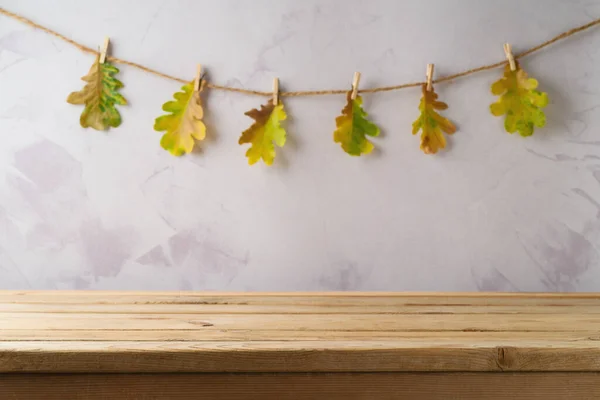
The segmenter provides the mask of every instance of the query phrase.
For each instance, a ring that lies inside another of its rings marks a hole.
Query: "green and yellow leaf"
[[[490,110],[493,115],[498,116],[506,115],[505,120],[505,130],[510,133],[519,132],[520,135],[524,137],[532,135],[535,127],[543,127],[546,122],[546,117],[541,108],[545,107],[548,103],[548,97],[546,93],[536,90],[538,83],[536,79],[528,78],[527,74],[517,63],[517,67],[515,71],[511,71],[510,66],[506,64],[503,77],[491,86],[491,90],[494,95],[500,96],[499,100],[490,106]]]
[[[83,81],[87,82],[83,89],[77,92],[72,92],[67,99],[68,103],[77,105],[81,104],[85,105],[84,110],[81,115],[80,120],[81,126],[85,128],[90,127],[97,130],[105,130],[111,127],[118,127],[122,122],[120,114],[114,105],[123,105],[128,104],[126,100],[118,91],[124,85],[114,77],[119,71],[116,67],[107,62],[101,64],[98,56],[86,76],[82,77]]]
[[[354,99],[351,98],[351,92],[347,93],[347,104],[343,109],[341,115],[336,118],[336,125],[337,129],[334,132],[334,142],[339,143],[344,151],[353,156],[358,156],[369,153],[373,150],[374,146],[367,138],[367,136],[375,137],[379,135],[380,131],[377,125],[367,119],[368,114],[362,109],[362,97],[358,96]]]
[[[438,96],[432,88],[430,92],[427,89],[427,85],[423,85],[422,90],[423,95],[420,101],[419,108],[421,113],[418,119],[413,122],[412,129],[413,136],[421,129],[421,142],[420,147],[423,152],[427,154],[435,154],[438,150],[446,147],[446,140],[442,132],[452,134],[456,132],[456,128],[453,123],[446,118],[441,116],[436,110],[444,110],[448,108],[447,104],[437,100]]]
[[[262,159],[265,164],[272,165],[275,157],[275,145],[283,147],[286,141],[286,132],[281,124],[287,117],[282,101],[275,106],[272,99],[266,104],[261,106],[261,110],[253,109],[244,114],[256,121],[246,130],[242,134],[238,141],[240,145],[249,143],[252,146],[247,150],[246,155],[248,159],[248,163],[251,165]]]
[[[193,150],[195,144],[195,140],[203,140],[206,136],[206,125],[202,122],[203,114],[202,101],[200,95],[202,88],[198,91],[194,93],[194,82],[190,82],[181,87],[181,91],[174,94],[174,100],[164,103],[162,109],[170,114],[164,115],[157,118],[154,125],[154,130],[166,133],[162,136],[160,144],[163,148],[175,156],[179,156],[189,153]]]

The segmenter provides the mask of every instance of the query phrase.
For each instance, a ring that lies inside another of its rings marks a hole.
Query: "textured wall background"
[[[207,99],[209,138],[201,153],[175,159],[159,147],[160,134],[152,130],[153,120],[180,85],[127,67],[119,74],[130,106],[123,109],[124,125],[105,134],[78,127],[80,108],[64,102],[69,92],[79,89],[93,59],[59,40],[0,16],[0,288],[68,289],[295,290],[451,290],[598,291],[600,282],[600,28],[571,38],[524,60],[523,65],[549,94],[548,126],[527,139],[503,133],[501,120],[489,115],[490,85],[501,73],[495,70],[437,87],[440,97],[451,105],[447,115],[460,126],[447,151],[435,156],[423,155],[410,131],[421,93],[416,89],[364,97],[367,110],[384,131],[376,154],[358,159],[347,156],[332,140],[335,119],[343,105],[343,96],[287,99],[289,143],[278,154],[274,167],[248,166],[237,138],[251,121],[242,113],[261,104],[262,98],[213,91]],[[105,35],[111,36],[114,54],[191,80],[198,62],[204,64],[215,82],[270,91],[273,76],[280,77],[283,90],[348,88],[354,71],[363,72],[362,87],[422,80],[427,62],[436,62],[436,72],[444,75],[503,59],[502,42],[510,41],[516,53],[600,15],[600,1],[510,0],[499,2],[472,0],[435,1],[349,0],[160,1],[0,0],[1,6],[31,18],[92,47],[100,45]]]

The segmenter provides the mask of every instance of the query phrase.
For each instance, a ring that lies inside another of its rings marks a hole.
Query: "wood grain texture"
[[[407,400],[566,400],[595,400],[600,398],[600,375],[596,373],[385,373],[323,373],[315,374],[298,373],[294,374],[86,374],[69,375],[11,374],[0,375],[0,399],[52,400],[159,399],[259,400],[311,400],[316,399],[339,400],[365,400],[384,399]]]
[[[70,373],[93,372],[161,373],[176,372],[410,372],[443,371],[484,372],[513,371],[600,372],[600,295],[589,294],[371,293],[260,293],[240,294],[151,292],[0,291],[0,372],[53,372]]]

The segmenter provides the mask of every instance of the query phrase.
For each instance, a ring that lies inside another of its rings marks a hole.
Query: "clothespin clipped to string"
[[[109,41],[110,41],[109,37],[105,37],[104,41],[100,54],[99,63],[101,64],[105,63],[107,55],[109,45]]]
[[[511,71],[515,71],[516,69],[516,64],[514,56],[512,52],[511,46],[509,43],[505,43],[504,46],[504,51],[507,58],[508,59]]]
[[[274,106],[277,106],[279,103],[279,80],[278,78],[274,78],[273,81],[273,93],[272,102]]]
[[[427,64],[426,77],[426,89],[429,93],[432,89],[432,85],[434,69],[434,64]]]
[[[356,98],[358,94],[358,88],[361,76],[360,72],[355,72],[354,75],[352,86],[351,98],[352,100],[356,99]]]
[[[197,68],[196,75],[194,81],[194,86],[193,90],[195,93],[200,91],[203,78],[202,71],[202,66],[201,64],[197,64]]]

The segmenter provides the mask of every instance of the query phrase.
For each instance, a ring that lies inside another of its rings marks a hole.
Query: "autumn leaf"
[[[97,130],[105,130],[111,127],[118,127],[121,123],[121,117],[115,105],[124,105],[128,103],[122,95],[117,92],[124,85],[113,76],[120,71],[108,62],[100,63],[98,56],[86,76],[81,79],[87,83],[81,91],[71,93],[67,99],[68,103],[77,105],[84,104],[85,106],[80,118],[80,125],[85,128],[90,127]]]
[[[203,111],[200,94],[202,86],[199,91],[194,92],[194,81],[182,86],[181,91],[174,94],[174,100],[163,104],[162,109],[170,114],[164,115],[157,118],[154,125],[154,130],[166,133],[162,136],[160,144],[163,148],[176,156],[180,156],[191,152],[195,143],[194,139],[199,140],[205,139],[206,135],[206,126],[202,121],[203,115]]]
[[[281,124],[287,117],[282,101],[275,106],[272,99],[266,104],[261,106],[261,110],[253,109],[244,114],[256,121],[246,130],[242,134],[239,140],[239,145],[250,143],[251,147],[247,150],[246,155],[250,165],[254,164],[262,158],[265,164],[270,165],[273,163],[275,156],[275,145],[283,147],[286,141],[286,133]]]
[[[492,85],[491,90],[494,95],[500,96],[499,100],[490,106],[490,110],[493,115],[498,116],[506,115],[505,120],[505,130],[510,133],[518,131],[520,135],[524,137],[533,135],[534,127],[543,127],[547,121],[544,112],[540,109],[548,105],[548,98],[547,94],[536,90],[538,83],[536,79],[528,78],[527,74],[517,63],[515,72],[511,70],[509,65],[506,65],[503,77]]]
[[[354,99],[351,98],[351,92],[347,93],[347,105],[342,109],[342,114],[336,118],[336,125],[337,129],[334,132],[334,142],[339,143],[344,151],[353,156],[357,156],[370,153],[374,147],[372,143],[368,140],[366,136],[378,136],[380,132],[379,127],[366,118],[368,114],[362,109],[362,97],[358,96]]]
[[[446,140],[442,132],[449,134],[456,132],[456,128],[453,123],[446,118],[442,117],[436,110],[444,110],[448,108],[447,104],[437,100],[438,96],[432,88],[429,92],[427,89],[427,85],[423,85],[422,90],[423,95],[420,101],[419,108],[421,113],[418,119],[413,122],[412,129],[413,136],[421,129],[421,142],[420,147],[423,152],[427,154],[434,154],[440,149],[446,148]]]

